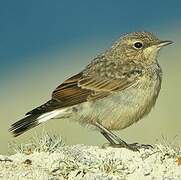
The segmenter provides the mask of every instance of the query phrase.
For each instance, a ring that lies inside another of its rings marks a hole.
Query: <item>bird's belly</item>
[[[76,119],[80,122],[88,124],[93,124],[97,121],[101,123],[105,128],[112,130],[117,130],[125,128],[129,126],[140,119],[145,115],[148,114],[155,103],[157,97],[159,92],[159,88],[156,87],[160,84],[157,82],[149,82],[152,84],[147,84],[137,85],[136,87],[132,87],[123,91],[119,92],[116,93],[102,99],[92,102],[87,102],[82,104],[78,107],[78,111]]]

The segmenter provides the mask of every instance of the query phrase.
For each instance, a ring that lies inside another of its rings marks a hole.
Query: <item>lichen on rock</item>
[[[161,180],[170,179],[181,179],[181,167],[179,161],[181,153],[179,146],[176,148],[167,144],[156,145],[151,149],[140,149],[140,152],[134,152],[124,148],[114,148],[110,147],[104,148],[96,146],[77,145],[65,146],[62,142],[61,138],[54,136],[52,137],[46,134],[44,137],[35,142],[22,146],[16,147],[16,153],[8,156],[0,155],[0,179],[23,179],[32,179],[47,180],[70,179],[74,180],[81,179],[95,180],[100,179],[111,179],[146,180],[156,179]]]

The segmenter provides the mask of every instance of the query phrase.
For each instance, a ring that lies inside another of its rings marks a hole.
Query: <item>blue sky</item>
[[[11,75],[12,72],[22,68],[25,63],[26,65],[25,57],[34,56],[45,53],[53,52],[58,47],[60,51],[65,49],[68,51],[69,46],[75,46],[80,45],[82,41],[86,41],[92,38],[97,39],[109,36],[116,38],[123,33],[136,30],[149,29],[152,25],[157,26],[163,26],[175,22],[180,21],[181,17],[180,9],[181,5],[181,1],[177,0],[173,1],[147,1],[143,0],[137,1],[124,1],[116,0],[112,1],[104,0],[93,0],[89,1],[81,0],[72,1],[68,0],[33,0],[29,1],[21,0],[1,0],[0,5],[0,76],[0,80],[8,77],[7,74]],[[43,63],[43,59],[39,59],[39,63]]]

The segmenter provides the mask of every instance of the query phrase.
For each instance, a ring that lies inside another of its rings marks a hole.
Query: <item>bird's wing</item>
[[[31,114],[47,112],[54,110],[58,108],[62,108],[75,105],[81,103],[88,101],[93,101],[107,96],[114,92],[123,90],[128,88],[132,86],[138,82],[138,80],[142,73],[141,67],[136,66],[129,68],[127,63],[121,63],[118,68],[113,61],[113,63],[109,63],[101,67],[99,63],[92,66],[87,66],[86,70],[70,78],[65,81],[53,91],[52,95],[52,99],[43,105],[27,113],[27,114]],[[112,69],[113,67],[114,65],[114,69]],[[93,68],[95,69],[90,69]]]

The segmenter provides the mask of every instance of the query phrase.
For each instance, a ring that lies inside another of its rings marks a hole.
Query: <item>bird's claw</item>
[[[137,143],[127,144],[128,143],[122,144],[118,144],[114,143],[116,144],[107,143],[105,144],[103,144],[102,148],[110,147],[117,148],[127,148],[128,149],[137,152],[135,151],[139,152],[140,150],[138,149],[144,148],[145,149],[149,149],[154,147],[148,144],[141,144]]]

